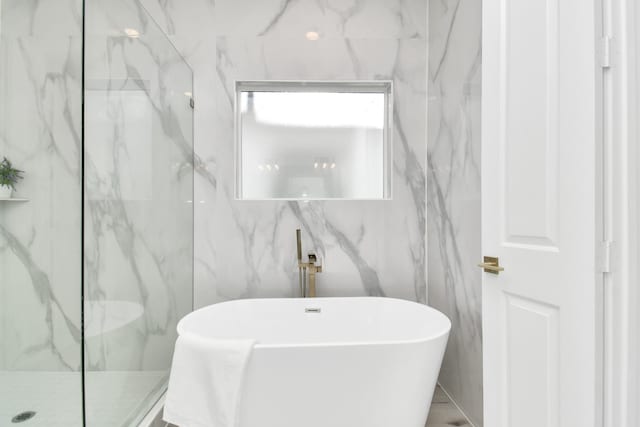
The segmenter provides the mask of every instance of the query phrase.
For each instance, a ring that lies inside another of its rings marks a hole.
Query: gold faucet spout
[[[309,283],[307,295],[309,297],[317,297],[316,290],[316,274],[322,272],[322,265],[316,265],[317,259],[316,255],[313,253],[308,253],[308,263],[306,263],[309,276]]]
[[[302,297],[316,297],[316,274],[322,272],[322,265],[316,265],[317,259],[315,253],[311,252],[308,255],[308,262],[303,262],[302,259],[301,230],[297,228],[296,233],[297,254],[298,260],[300,295]],[[307,272],[308,274],[308,287],[307,284]]]

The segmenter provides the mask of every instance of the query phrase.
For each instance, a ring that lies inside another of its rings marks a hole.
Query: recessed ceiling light
[[[192,97],[192,92],[184,92],[184,95],[187,97]]]
[[[319,33],[315,31],[310,31],[305,34],[306,39],[310,41],[317,41],[320,37]]]
[[[124,31],[127,36],[131,38],[138,38],[140,35],[139,31],[129,28],[125,28]]]

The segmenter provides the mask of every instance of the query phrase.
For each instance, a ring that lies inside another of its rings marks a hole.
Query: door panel
[[[556,217],[557,197],[556,191],[558,126],[557,121],[558,102],[557,19],[558,4],[556,0],[541,1],[511,0],[502,4],[502,25],[505,31],[502,41],[500,61],[504,64],[499,123],[503,129],[500,144],[505,176],[503,194],[505,241],[514,244],[554,246],[557,223]]]
[[[483,255],[498,257],[505,270],[498,275],[485,273],[483,277],[483,302],[485,427],[587,427],[596,425],[599,360],[597,333],[598,293],[599,276],[596,270],[596,153],[599,142],[598,89],[599,70],[596,59],[596,36],[599,28],[596,3],[583,0],[485,0],[483,6],[483,141],[482,149]]]
[[[545,304],[505,293],[505,325],[507,325],[506,346],[506,371],[507,375],[506,396],[510,399],[503,409],[503,417],[509,420],[508,426],[536,427],[543,426],[555,426],[559,418],[558,409],[558,379],[559,353],[558,330],[558,308]]]

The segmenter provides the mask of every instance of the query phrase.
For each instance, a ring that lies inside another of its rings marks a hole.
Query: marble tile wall
[[[85,147],[84,257],[81,235],[82,215],[82,2],[66,0],[2,1],[2,36],[0,40],[0,156],[6,155],[27,174],[18,195],[30,198],[28,203],[0,202],[0,371],[75,371],[81,368],[81,267],[84,259],[86,368],[100,372],[110,386],[88,375],[86,382],[88,424],[97,422],[102,406],[93,403],[115,400],[130,388],[142,385],[136,371],[150,371],[156,385],[148,396],[137,396],[130,404],[145,413],[143,399],[153,403],[169,368],[178,320],[193,308],[193,211],[192,112],[187,94],[193,91],[191,69],[135,1],[87,0]],[[73,410],[83,401],[81,384],[78,377],[76,393],[55,404],[56,415],[71,414],[79,426],[81,413]],[[39,386],[35,376],[20,372],[20,380],[27,389]],[[123,30],[140,28],[140,37],[128,37]],[[112,370],[121,372],[110,381]],[[131,414],[112,413],[125,418]],[[126,381],[116,381],[130,373]]]
[[[80,0],[43,0],[36,2],[17,0],[3,0],[1,4],[0,71],[0,156],[6,156],[25,172],[25,180],[19,183],[17,196],[30,199],[27,203],[0,202],[0,370],[76,370],[80,368],[81,254],[80,222],[81,218],[81,33],[82,13]]]
[[[455,325],[440,380],[476,424],[481,417],[480,275],[472,266],[479,254],[479,133],[480,1],[471,0],[298,0],[191,0],[187,8],[181,0],[142,0],[144,4],[193,69],[195,101],[195,168],[194,298],[196,307],[238,297],[294,295],[297,288],[294,229],[303,228],[305,249],[315,249],[326,267],[318,282],[320,295],[383,295],[429,302],[449,315]],[[0,144],[24,168],[34,172],[21,188],[37,205],[3,208],[0,235],[0,266],[19,290],[2,287],[3,302],[8,292],[20,296],[21,312],[6,314],[26,322],[38,315],[42,326],[29,326],[29,337],[1,318],[3,338],[13,340],[10,353],[2,355],[5,366],[25,369],[31,366],[77,368],[79,361],[74,349],[77,344],[79,245],[60,251],[51,242],[78,241],[79,203],[79,125],[75,120],[80,88],[78,41],[81,15],[77,0],[42,0],[38,2],[2,0],[2,50],[0,86],[3,101],[11,96],[15,103],[0,102]],[[247,202],[234,200],[232,91],[234,79],[393,79],[396,91],[393,202]],[[116,260],[112,265],[125,267],[125,283],[139,283],[135,270],[148,265],[160,284],[173,280],[158,256],[145,245],[149,230],[126,228],[143,218],[125,203],[103,203],[126,214],[117,218],[107,209],[96,209],[97,248],[141,255],[134,264]],[[141,330],[168,332],[168,319],[178,313],[165,285],[161,300],[149,300],[158,313]],[[152,25],[144,12],[131,3],[130,22],[105,22],[104,29],[120,34],[124,26],[145,32]],[[123,40],[108,47],[131,63],[136,56],[133,44]],[[109,277],[103,275],[95,297],[123,298],[131,288],[113,296],[103,292]],[[58,38],[37,38],[35,33],[66,29]],[[101,179],[115,170],[109,167],[95,174],[98,195]],[[303,37],[307,31],[319,31],[321,38],[313,43]],[[429,85],[429,141],[427,145],[427,80]],[[128,194],[140,194],[141,188],[127,188]],[[127,169],[126,162],[117,178],[121,182]],[[21,270],[8,272],[7,261]],[[142,353],[148,354],[157,348],[149,344]],[[94,272],[98,277],[102,268],[96,260]],[[146,291],[135,284],[135,292],[143,295]],[[173,315],[160,315],[167,307]],[[429,291],[427,296],[427,248]],[[68,191],[46,188],[55,185]],[[427,2],[431,11],[427,25]]]
[[[325,267],[318,284],[319,295],[383,295],[421,301],[426,301],[425,249],[426,91],[426,52],[427,34],[426,1],[420,0],[315,1],[192,0],[186,8],[181,1],[144,0],[144,5],[169,35],[194,70],[196,178],[195,189],[195,302],[197,307],[232,298],[294,296],[298,288],[295,249],[295,228],[303,228],[303,249],[316,251]],[[394,175],[393,202],[254,202],[234,200],[233,147],[233,81],[245,79],[325,80],[392,79],[395,85]],[[309,41],[304,36],[309,31],[319,32],[319,41]]]
[[[87,330],[86,369],[113,371],[168,370],[176,335],[177,321],[192,310],[193,298],[193,126],[189,95],[192,91],[192,72],[177,51],[135,1],[124,0],[91,0],[86,3],[87,30],[85,65],[85,322]]]
[[[452,330],[440,377],[440,383],[461,407],[476,426],[482,426],[482,345],[481,322],[481,270],[475,266],[481,258],[480,127],[481,43],[481,0],[429,0],[429,108],[427,225],[428,245],[428,296],[430,304],[447,314],[452,322]]]
[[[473,267],[480,254],[480,70],[481,2],[476,0],[342,1],[271,1],[193,0],[186,8],[177,0],[142,0],[194,69],[196,105],[195,120],[196,182],[195,297],[196,307],[238,297],[294,295],[297,285],[293,229],[303,227],[306,247],[320,253],[326,268],[320,277],[319,293],[329,295],[386,295],[428,302],[451,316],[454,327],[441,378],[444,386],[478,426],[482,418],[482,383],[480,273]],[[393,79],[397,89],[393,202],[329,202],[325,203],[247,202],[233,200],[233,142],[232,91],[234,79]],[[320,40],[311,43],[303,37],[308,30],[320,32]],[[427,80],[429,87],[428,145],[425,125]],[[427,271],[429,290],[426,296]]]
[[[193,208],[192,115],[187,94],[193,91],[191,71],[173,46],[134,1],[87,1],[89,30],[87,34],[85,168],[86,187],[85,226],[86,363],[90,370],[168,370],[177,320],[192,309],[193,241]],[[82,2],[73,0],[2,0],[0,50],[0,156],[7,156],[26,173],[17,195],[30,199],[27,203],[0,202],[0,371],[80,370],[81,343],[82,187]],[[124,28],[139,28],[144,35],[134,39],[125,35]],[[88,394],[102,393],[87,382]],[[82,393],[78,382],[78,402]]]

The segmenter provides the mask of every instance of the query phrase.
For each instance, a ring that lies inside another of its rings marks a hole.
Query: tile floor
[[[430,414],[425,427],[472,427],[472,426],[465,417],[451,401],[447,395],[442,390],[439,385],[435,391],[430,412]],[[164,423],[163,423],[158,420],[158,424],[154,423],[151,427],[177,427]]]
[[[81,417],[82,411],[82,388],[80,372],[14,372],[0,371],[0,426],[19,425],[25,427],[77,427],[82,425]],[[110,427],[134,424],[148,404],[148,398],[154,401],[162,390],[166,379],[167,371],[93,371],[87,373],[86,379],[87,391],[87,417],[91,421],[90,425],[97,427]],[[36,411],[35,417],[18,424],[11,423],[12,417],[24,411]]]
[[[456,406],[442,390],[439,385],[435,391],[429,416],[425,427],[463,427],[472,427],[472,425],[459,410]]]

